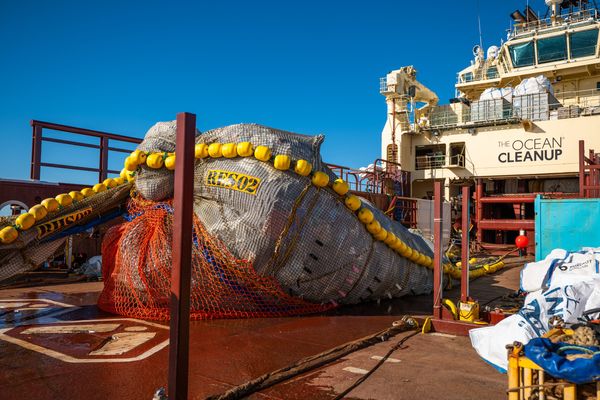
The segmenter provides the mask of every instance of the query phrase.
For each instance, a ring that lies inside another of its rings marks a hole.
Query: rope
[[[409,339],[421,332],[415,331],[399,340],[382,358],[376,365],[344,391],[336,396],[333,400],[341,400],[352,391],[361,384],[381,366],[391,355],[391,354],[397,350]]]
[[[276,261],[279,256],[283,240],[287,235],[293,223],[296,219],[296,214],[298,209],[302,203],[306,195],[312,186],[309,182],[305,187],[294,203],[291,211],[285,226],[275,244],[273,255],[266,270],[270,274],[274,274],[276,267]]]
[[[586,347],[577,345],[570,345],[566,346],[563,346],[555,351],[559,355],[565,352],[570,350],[575,351],[579,351],[582,353],[594,356],[595,355],[600,354],[600,351],[595,351]]]
[[[328,364],[344,356],[356,351],[387,340],[391,337],[406,331],[415,329],[419,326],[412,318],[405,316],[398,325],[390,327],[372,335],[336,347],[316,355],[307,357],[285,367],[263,375],[233,388],[221,394],[209,396],[204,400],[229,400],[245,398],[253,393],[263,390],[276,384],[290,379],[321,366]]]

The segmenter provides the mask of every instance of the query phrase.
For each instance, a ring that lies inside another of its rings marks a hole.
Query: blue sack
[[[542,368],[553,377],[563,379],[576,384],[581,384],[593,382],[600,380],[600,347],[592,346],[578,346],[560,342],[554,343],[545,338],[534,338],[528,344],[524,346],[524,353],[526,357]],[[567,359],[566,355],[574,355],[581,354],[591,355],[591,358],[578,358],[571,360]]]

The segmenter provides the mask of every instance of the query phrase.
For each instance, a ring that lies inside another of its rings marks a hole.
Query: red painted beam
[[[585,181],[585,155],[584,153],[585,145],[583,140],[579,140],[579,176],[579,195],[582,199],[585,195],[585,191],[584,189]]]
[[[30,179],[36,180],[40,180],[41,166],[40,167],[41,160],[42,133],[42,127],[38,126],[32,125],[32,156],[30,172]]]
[[[177,118],[176,151],[176,160],[174,194],[173,207],[174,205],[172,256],[171,289],[171,297],[169,371],[169,383],[168,388],[169,400],[184,400],[188,398],[189,358],[189,333],[192,235],[194,171],[194,156],[196,115],[188,113],[178,113]]]
[[[442,262],[442,214],[443,210],[442,183],[441,181],[435,181],[434,185],[434,266],[433,305],[433,314],[434,318],[442,319],[442,307],[441,302],[443,294],[442,283],[442,275],[443,271]]]
[[[100,141],[100,147],[99,170],[99,182],[103,182],[107,178],[108,160],[108,137],[102,137]]]
[[[502,219],[485,219],[478,222],[478,228],[482,230],[518,230],[522,229],[527,230],[535,230],[535,221],[533,220]]]
[[[432,321],[433,330],[436,332],[465,336],[468,336],[468,332],[472,329],[484,327],[485,325],[476,324],[464,321],[450,320],[443,319],[437,318],[433,318]]]
[[[461,302],[466,302],[469,297],[469,260],[470,256],[469,251],[469,240],[470,210],[469,206],[470,200],[470,186],[462,186],[462,216],[461,259],[462,268],[461,273]]]
[[[527,195],[523,195],[494,197],[484,197],[480,199],[481,203],[504,204],[533,203],[537,194],[529,194]]]
[[[30,125],[35,128],[36,127],[42,128],[60,131],[80,134],[89,136],[98,137],[105,137],[108,139],[138,144],[141,143],[142,139],[138,138],[110,133],[82,128],[59,124],[35,120],[31,120]]]
[[[476,191],[475,195],[476,209],[476,215],[477,237],[478,242],[483,240],[482,235],[482,230],[479,224],[483,217],[483,203],[480,201],[484,198],[483,182],[481,178],[478,178],[476,182]]]
[[[58,183],[54,183],[35,181],[28,181],[8,180],[0,179],[0,204],[7,201],[16,200],[24,202],[29,208],[38,203],[45,198],[53,197],[60,193],[67,193],[70,191],[80,191],[85,185],[80,184]]]

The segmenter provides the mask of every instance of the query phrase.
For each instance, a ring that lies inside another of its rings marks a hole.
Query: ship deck
[[[102,287],[101,282],[0,290],[0,398],[6,400],[28,398],[43,399],[150,399],[157,388],[166,386],[168,373],[168,326],[158,323],[134,320],[104,313],[94,305]],[[199,399],[220,393],[263,374],[286,366],[300,359],[374,333],[389,326],[405,314],[419,316],[431,314],[432,296],[416,296],[342,308],[323,315],[285,318],[197,321],[190,323],[190,399]],[[483,398],[489,400],[506,398],[506,377],[478,358],[467,337],[432,333],[413,336],[363,383],[345,397],[351,399],[458,399]],[[401,333],[388,341],[357,351],[334,362],[252,395],[252,399],[333,399],[374,366],[383,355],[407,333]],[[520,267],[512,267],[471,282],[471,294],[483,303],[518,288]],[[117,347],[103,346],[115,335],[119,336]],[[458,297],[458,287],[444,295],[452,298]]]

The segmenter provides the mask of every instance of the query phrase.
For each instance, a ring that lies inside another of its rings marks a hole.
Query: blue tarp
[[[542,368],[553,377],[563,379],[576,384],[581,384],[593,382],[600,380],[600,347],[590,346],[577,346],[559,342],[555,343],[545,338],[533,338],[524,348],[524,352],[525,356]],[[577,358],[570,360],[566,356],[576,354],[588,356],[585,358]]]

